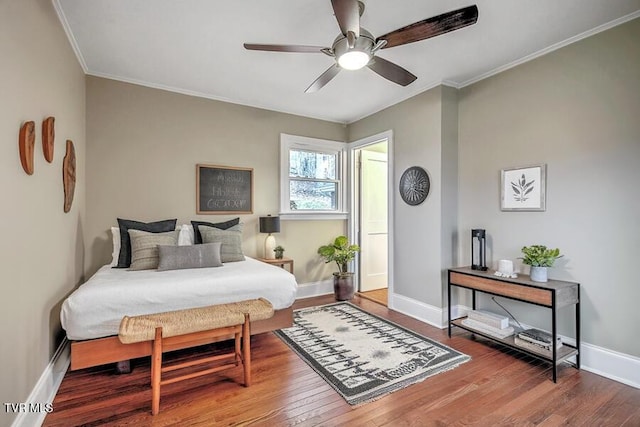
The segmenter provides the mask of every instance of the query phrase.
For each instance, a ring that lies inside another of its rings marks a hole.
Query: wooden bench
[[[272,317],[274,313],[271,303],[263,298],[238,302],[183,310],[130,317],[126,316],[122,319],[118,337],[123,344],[130,344],[148,341],[152,341],[151,385],[152,389],[152,415],[159,413],[160,391],[162,385],[185,380],[235,367],[242,363],[245,387],[251,385],[250,321],[264,320]],[[206,342],[212,337],[234,337],[234,351],[194,361],[179,363],[162,367],[162,353],[177,348],[184,348],[184,342]],[[163,381],[162,373],[200,365],[225,362],[206,369],[174,377]]]

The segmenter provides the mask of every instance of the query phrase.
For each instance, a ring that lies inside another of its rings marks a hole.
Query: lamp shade
[[[262,233],[275,233],[280,232],[280,217],[274,217],[270,216],[264,217],[259,217],[260,231]]]

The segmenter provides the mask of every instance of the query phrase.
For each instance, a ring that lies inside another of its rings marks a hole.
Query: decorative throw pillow
[[[114,267],[117,266],[121,244],[120,231],[118,227],[111,227],[112,239],[112,248],[113,246],[112,255],[112,260],[110,266]]]
[[[202,225],[210,227],[214,227],[223,230],[225,230],[239,224],[239,217],[225,222],[213,223],[201,221],[191,221],[194,231],[194,243],[199,244],[203,243],[201,232],[199,229],[199,226]]]
[[[183,246],[194,245],[194,230],[192,225],[182,224],[180,228],[180,232],[178,241],[178,245]]]
[[[175,230],[170,232],[158,233],[154,233],[130,229],[128,233],[130,237],[131,249],[131,259],[130,270],[139,270],[154,269],[158,268],[159,258],[158,245],[177,245],[179,231]]]
[[[116,268],[128,268],[131,263],[131,245],[128,231],[129,229],[145,231],[155,233],[174,231],[176,227],[176,219],[167,220],[149,223],[140,222],[131,220],[122,219],[118,218],[118,222],[119,226],[121,243],[118,261]]]
[[[221,257],[221,242],[187,246],[158,246],[159,259],[158,268],[159,271],[196,268],[218,267],[222,266]]]
[[[201,225],[200,227],[200,231],[202,235],[203,243],[212,243],[221,242],[221,261],[224,263],[229,262],[244,261],[245,259],[242,249],[242,233],[238,230],[223,230],[213,227]]]

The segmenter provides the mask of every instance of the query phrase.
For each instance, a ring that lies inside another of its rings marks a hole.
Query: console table
[[[576,363],[572,365],[580,369],[580,290],[579,283],[553,280],[543,283],[531,281],[529,276],[521,275],[517,278],[506,278],[495,276],[493,270],[486,271],[474,270],[469,267],[448,269],[448,334],[450,338],[452,326],[456,326],[534,357],[552,363],[553,369],[553,382],[557,382],[557,365],[575,355]],[[464,318],[452,319],[451,309],[452,305],[451,294],[452,287],[464,288],[472,290],[472,308],[476,310],[476,293],[480,292],[549,308],[551,312],[552,328],[552,346],[551,357],[543,353],[521,347],[515,344],[513,336],[503,339],[495,337],[462,324]],[[557,332],[557,313],[560,308],[575,306],[575,330],[576,346],[564,343],[560,348],[556,348]]]

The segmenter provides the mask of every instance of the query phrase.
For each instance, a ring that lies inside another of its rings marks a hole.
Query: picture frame
[[[201,164],[196,164],[196,214],[253,214],[253,168],[235,167]]]
[[[546,210],[546,164],[538,164],[529,166],[501,169],[501,187],[500,206],[502,211],[522,211],[537,212]]]

